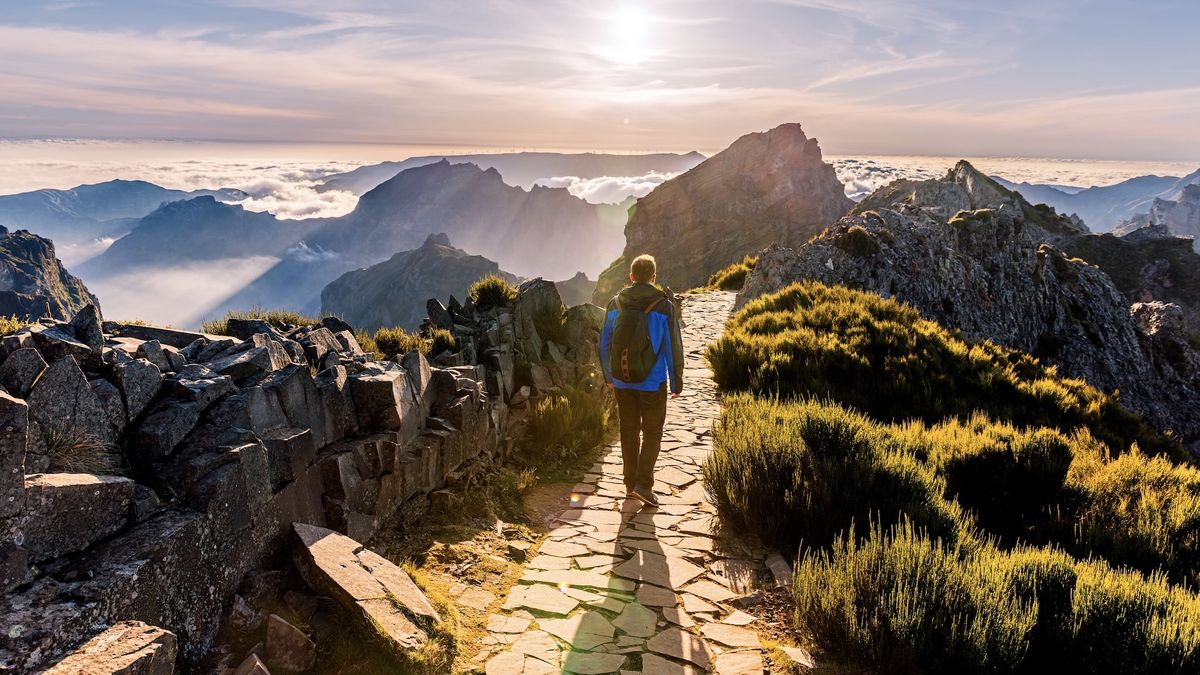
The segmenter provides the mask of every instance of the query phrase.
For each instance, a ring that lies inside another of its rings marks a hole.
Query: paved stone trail
[[[625,497],[619,445],[609,444],[604,456],[572,491],[572,508],[564,511],[497,613],[489,616],[487,642],[500,651],[486,661],[487,675],[642,673],[646,675],[667,675],[714,672],[723,675],[763,675],[765,662],[753,616],[728,604],[764,576],[763,551],[749,550],[738,542],[716,537],[715,508],[707,501],[701,479],[701,466],[712,449],[711,428],[719,409],[714,382],[703,358],[703,347],[720,334],[733,305],[734,293],[715,292],[690,296],[684,304],[685,392],[679,399],[669,401],[662,450],[657,464],[655,490],[662,500],[659,509],[647,509]]]

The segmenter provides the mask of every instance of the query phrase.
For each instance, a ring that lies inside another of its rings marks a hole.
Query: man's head
[[[656,280],[656,262],[653,256],[646,254],[642,254],[635,258],[631,264],[629,278],[632,283],[654,283]]]

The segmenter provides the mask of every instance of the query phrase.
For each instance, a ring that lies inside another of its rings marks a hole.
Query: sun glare
[[[595,49],[598,55],[617,64],[628,66],[640,65],[650,59],[656,53],[650,41],[650,27],[655,19],[641,7],[633,4],[626,4],[617,8],[607,19],[608,33],[606,42]]]

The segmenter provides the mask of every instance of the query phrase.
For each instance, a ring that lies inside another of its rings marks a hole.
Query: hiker
[[[618,407],[625,487],[628,495],[650,506],[659,506],[653,490],[654,482],[653,471],[659,453],[666,413],[666,401],[669,380],[671,399],[681,394],[684,358],[678,310],[667,293],[656,285],[656,261],[651,255],[639,255],[630,265],[629,284],[609,302],[600,344],[602,364],[607,385],[614,389]]]

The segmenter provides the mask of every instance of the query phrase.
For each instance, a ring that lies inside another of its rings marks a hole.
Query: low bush
[[[879,425],[864,416],[831,403],[769,401],[744,394],[726,398],[715,432],[715,447],[704,467],[705,485],[726,522],[736,531],[752,532],[769,544],[793,552],[802,543],[819,546],[831,543],[840,532],[856,523],[862,533],[873,518],[890,525],[903,517],[947,540],[958,540],[970,526],[957,504],[945,498],[945,482]]]
[[[426,352],[429,356],[436,356],[444,352],[455,352],[459,350],[458,342],[452,332],[442,328],[434,328],[429,338],[429,347]]]
[[[219,319],[205,321],[201,324],[203,332],[216,335],[228,335],[228,321],[232,319],[253,320],[260,320],[280,329],[289,329],[299,326],[313,325],[319,323],[320,319],[289,310],[277,309],[270,309],[258,307],[247,310],[232,310],[227,312]]]
[[[468,289],[468,297],[480,310],[502,307],[516,300],[518,296],[517,289],[501,277],[494,275],[489,275],[473,283]]]
[[[742,261],[730,265],[715,273],[709,277],[706,284],[706,288],[729,291],[737,291],[743,288],[746,278],[754,269],[757,263],[757,257],[751,256],[745,256]]]
[[[875,525],[870,536],[861,540],[849,533],[838,538],[828,550],[808,550],[797,565],[793,589],[798,623],[806,628],[827,657],[867,667],[881,673],[947,674],[1013,672],[1025,653],[1026,637],[1037,621],[1036,603],[1013,598],[1007,591],[1006,577],[996,566],[964,564],[965,551],[929,537],[907,522],[885,530]]]
[[[1078,535],[1078,550],[1083,554],[1092,553],[1148,571],[1161,568],[1176,580],[1200,586],[1200,470],[1193,466],[1175,464],[1162,457],[1149,457],[1135,450],[1113,458],[1107,449],[1097,443],[1080,444],[1066,480],[1068,524]]]
[[[1169,584],[1162,576],[1115,570],[1102,561],[1079,561],[1055,549],[1023,547],[1008,553],[986,545],[967,550],[944,544],[904,522],[887,530],[876,527],[865,540],[843,535],[829,550],[807,550],[798,563],[794,583],[797,622],[809,630],[820,649],[837,659],[891,673],[1081,672],[1086,673],[1195,673],[1200,671],[1200,600],[1191,591]]]
[[[19,318],[15,315],[9,316],[0,316],[0,337],[11,335],[15,333],[22,328],[30,324],[30,322]]]
[[[403,328],[397,327],[393,328],[380,328],[371,336],[371,340],[374,344],[374,350],[386,358],[390,358],[399,354],[405,354],[413,350],[428,352],[430,343],[418,334],[406,332]]]
[[[554,469],[559,468],[599,445],[603,441],[609,421],[609,407],[605,402],[582,390],[565,387],[562,391],[553,393],[537,403],[530,414],[526,431],[521,448],[528,463],[539,468]]]
[[[977,411],[985,411],[990,418],[1012,422],[1020,426],[1048,426],[1068,433],[1082,425],[1119,453],[1136,441],[1144,451],[1185,456],[1178,443],[1148,427],[1138,416],[1123,408],[1116,398],[1078,380],[1059,377],[1054,369],[1027,355],[989,342],[973,342],[922,317],[916,309],[878,295],[805,281],[752,301],[731,319],[723,336],[708,346],[707,356],[721,389],[747,390],[761,393],[834,399],[884,421],[917,418],[933,424],[951,416],[967,419]]]

